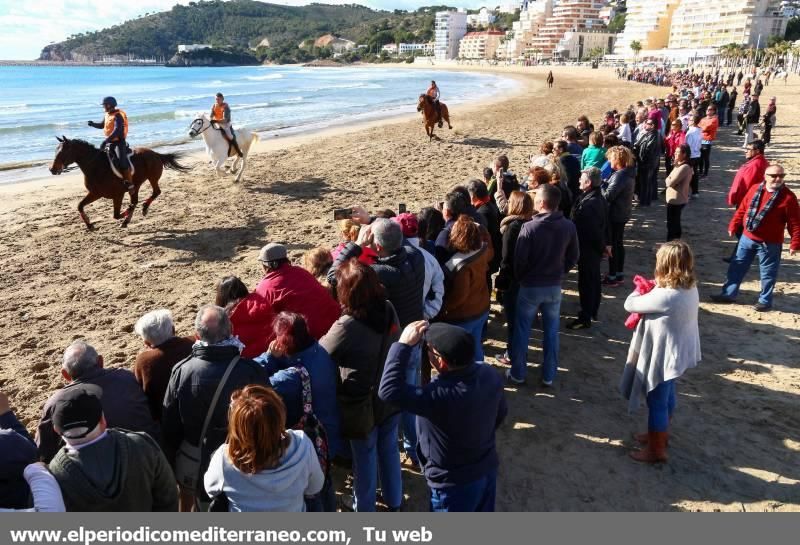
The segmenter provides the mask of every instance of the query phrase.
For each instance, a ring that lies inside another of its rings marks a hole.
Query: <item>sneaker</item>
[[[711,301],[716,302],[714,303],[730,304],[735,302],[735,299],[727,295],[723,294],[712,294],[710,297]]]
[[[510,369],[507,369],[505,375],[507,379],[507,380],[514,384],[519,385],[521,385],[525,383],[525,379],[518,379],[514,377],[513,376]]]
[[[553,386],[553,381],[547,381],[543,379],[542,379],[540,383],[542,387],[548,388]]]
[[[753,307],[754,310],[758,312],[767,312],[771,310],[772,309],[771,305],[768,305],[758,302]]]
[[[601,283],[602,285],[610,287],[617,287],[621,286],[624,282],[622,278],[617,277],[613,277],[606,275],[603,279]]]
[[[576,318],[567,323],[566,326],[568,329],[573,330],[587,329],[591,327],[591,322],[582,320]]]
[[[695,200],[699,198],[699,193],[693,193],[690,198],[693,200]]]
[[[496,358],[496,360],[500,363],[504,365],[511,365],[511,361],[508,352],[509,351],[505,351],[503,355]]]

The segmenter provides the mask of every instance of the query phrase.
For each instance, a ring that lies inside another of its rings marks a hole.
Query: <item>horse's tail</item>
[[[174,153],[162,154],[154,152],[165,168],[181,172],[189,172],[191,169],[188,167],[179,163],[178,160],[184,156],[179,153]]]

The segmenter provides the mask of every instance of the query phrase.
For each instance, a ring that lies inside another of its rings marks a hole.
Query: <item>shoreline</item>
[[[344,120],[319,128],[286,127],[278,130],[286,133],[269,136],[273,131],[265,130],[258,132],[260,139],[253,147],[248,158],[261,154],[294,148],[314,141],[340,137],[382,126],[404,123],[420,118],[418,113],[396,113],[365,120]],[[0,182],[0,196],[9,196],[82,181],[82,174],[79,170],[57,176],[51,175],[46,171],[49,160],[24,162],[20,167],[8,166],[0,169],[0,176],[9,176],[13,171],[24,175],[19,179]],[[527,74],[521,71],[504,72],[503,77],[516,81],[516,85],[498,95],[453,104],[459,112],[467,113],[509,100],[527,92],[532,84],[532,74]],[[156,150],[176,151],[182,154],[183,161],[200,168],[208,160],[201,138],[183,144],[152,147]],[[462,71],[469,72],[492,72],[490,67],[433,66],[427,65],[418,66],[405,64],[402,69]],[[353,65],[362,68],[386,68],[381,64],[365,64]],[[25,173],[31,169],[41,170],[44,172]],[[0,211],[6,208],[7,204],[0,204]],[[247,170],[243,176],[249,175]]]

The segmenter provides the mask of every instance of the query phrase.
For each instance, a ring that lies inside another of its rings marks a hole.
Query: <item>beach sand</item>
[[[179,334],[190,334],[197,307],[212,300],[217,280],[234,273],[253,289],[260,277],[257,252],[268,241],[286,242],[295,261],[308,249],[338,242],[332,209],[362,203],[369,211],[405,203],[411,212],[440,201],[448,187],[479,174],[497,153],[508,153],[513,170],[519,171],[544,139],[559,137],[562,128],[584,113],[597,122],[605,111],[666,90],[617,80],[612,71],[554,67],[555,87],[548,91],[543,83],[547,69],[508,69],[526,82],[522,93],[492,105],[464,105],[451,108],[454,130],[436,130],[443,139],[429,144],[419,119],[341,128],[263,149],[252,157],[242,184],[216,178],[197,156],[187,161],[196,168],[189,174],[166,173],[162,193],[145,219],[138,213],[125,231],[112,218],[110,201],[97,202],[86,209],[100,230],[87,233],[74,208],[84,193],[79,178],[52,179],[0,187],[0,307],[2,311],[0,388],[10,395],[15,412],[33,430],[45,400],[61,383],[59,368],[62,351],[74,339],[85,338],[103,354],[106,365],[130,367],[142,346],[132,327],[147,310],[166,306],[174,313]],[[752,269],[736,306],[707,303],[724,279],[726,266],[721,260],[734,245],[725,233],[731,213],[724,204],[727,188],[743,157],[740,140],[729,127],[712,150],[712,174],[701,182],[701,196],[683,211],[684,237],[694,246],[700,279],[703,362],[678,381],[678,407],[672,426],[669,463],[655,467],[634,463],[626,455],[633,446],[630,432],[646,429],[646,409],[632,416],[616,390],[631,334],[624,326],[623,302],[632,286],[605,290],[598,323],[583,332],[561,329],[561,362],[555,388],[544,390],[535,386],[541,354],[541,330],[532,332],[530,385],[506,389],[510,412],[497,437],[500,459],[497,510],[694,510],[753,511],[800,510],[800,428],[796,425],[800,395],[800,332],[800,260],[784,251],[773,313],[759,314],[751,309],[758,290],[757,271]],[[785,163],[795,189],[800,157],[795,143],[800,135],[800,80],[766,86],[764,96],[778,96],[778,122],[767,157]],[[648,209],[636,210],[627,230],[626,274],[651,274],[656,247],[666,236],[663,201]],[[493,306],[486,351],[488,361],[504,372],[493,358],[502,353],[505,332],[500,307]],[[428,509],[427,489],[421,475],[403,472],[409,510]],[[562,315],[569,319],[577,310],[577,276],[574,270],[566,279]]]

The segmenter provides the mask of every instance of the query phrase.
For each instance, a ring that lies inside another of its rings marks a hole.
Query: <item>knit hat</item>
[[[426,336],[427,343],[452,367],[463,367],[474,362],[474,342],[472,336],[462,328],[452,325],[444,323],[435,323],[430,325],[427,331]]]
[[[411,213],[407,212],[398,215],[392,218],[392,221],[399,224],[401,228],[404,237],[409,238],[418,236],[418,221],[416,216]]]
[[[89,434],[99,423],[103,415],[103,411],[100,399],[102,395],[102,388],[93,384],[80,384],[66,387],[59,395],[54,404],[52,419],[53,425],[62,436],[69,439],[80,439]]]
[[[283,244],[277,243],[269,243],[261,249],[258,260],[265,263],[273,261],[276,261],[287,258],[287,249]]]

